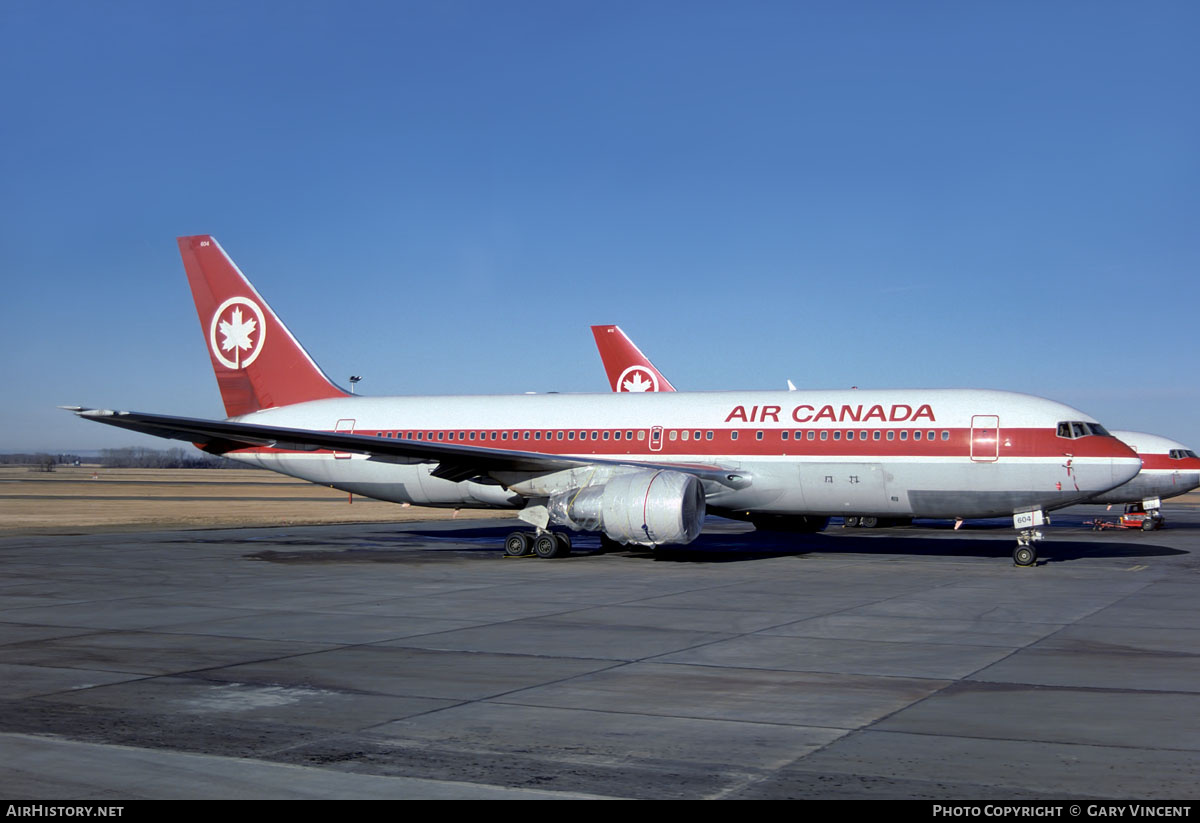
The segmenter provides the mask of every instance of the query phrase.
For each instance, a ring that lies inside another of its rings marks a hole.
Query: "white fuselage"
[[[1142,432],[1124,431],[1113,431],[1113,435],[1131,447],[1143,462],[1142,468],[1134,478],[1120,486],[1089,499],[1088,503],[1115,504],[1135,502],[1151,499],[1166,499],[1180,495],[1200,486],[1200,458],[1193,457],[1195,453],[1182,443],[1160,436]]]
[[[705,483],[709,510],[771,514],[988,517],[1040,508],[1050,510],[1087,499],[1133,479],[1141,465],[1139,459],[1112,437],[1093,436],[1071,439],[1055,435],[1061,421],[1095,421],[1078,410],[1041,398],[997,390],[828,391],[422,397],[357,397],[317,400],[236,417],[242,422],[604,460],[716,466],[745,474],[751,482],[740,488]],[[517,476],[453,482],[430,476],[437,463],[326,452],[296,452],[265,449],[233,451],[228,456],[304,479],[383,500],[436,506],[521,508],[526,499],[508,488],[521,482]]]

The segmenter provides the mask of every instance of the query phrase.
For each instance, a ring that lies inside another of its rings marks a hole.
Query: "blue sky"
[[[53,406],[70,403],[202,416],[223,414],[173,238],[213,233],[331,377],[361,374],[363,394],[603,391],[608,387],[587,325],[618,322],[680,389],[870,387],[979,387],[1028,391],[1079,406],[1111,427],[1150,431],[1200,446],[1196,308],[1200,294],[1200,52],[1194,47],[1200,8],[1195,2],[455,2],[69,2],[10,0],[0,3],[2,255],[6,296],[3,451],[171,444],[79,421]]]

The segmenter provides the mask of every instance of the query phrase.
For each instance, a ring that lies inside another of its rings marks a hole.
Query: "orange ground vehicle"
[[[1124,513],[1115,521],[1109,521],[1098,518],[1090,522],[1094,530],[1113,529],[1139,529],[1145,531],[1160,529],[1165,526],[1165,520],[1158,508],[1147,511],[1141,502],[1126,504]]]

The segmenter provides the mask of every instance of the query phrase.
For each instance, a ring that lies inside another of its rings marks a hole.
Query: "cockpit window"
[[[1168,456],[1172,459],[1197,458],[1197,456],[1195,452],[1189,449],[1171,449]]]
[[[1057,436],[1074,439],[1093,435],[1098,436],[1111,436],[1107,430],[1099,424],[1080,421],[1064,421],[1057,424]]]

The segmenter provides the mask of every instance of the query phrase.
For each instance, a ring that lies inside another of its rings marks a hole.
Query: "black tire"
[[[1017,547],[1013,553],[1013,560],[1015,565],[1024,567],[1036,565],[1037,556],[1036,549],[1031,546],[1026,546],[1022,545]]]
[[[1153,519],[1148,518],[1142,521],[1142,531],[1152,531],[1155,527]]]
[[[539,558],[548,559],[559,557],[562,544],[556,535],[548,532],[537,536],[533,542],[533,551]]]
[[[504,554],[507,556],[517,557],[526,556],[530,554],[532,546],[532,540],[530,534],[526,532],[517,531],[512,533],[506,538],[504,546]]]
[[[848,528],[855,528],[859,527],[860,523],[860,518],[856,516],[846,516],[844,519],[844,526]]]
[[[879,526],[879,518],[872,516],[865,516],[860,518],[861,527],[871,529],[875,528]]]

